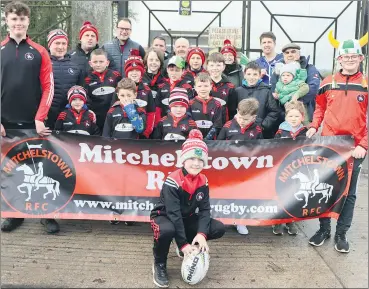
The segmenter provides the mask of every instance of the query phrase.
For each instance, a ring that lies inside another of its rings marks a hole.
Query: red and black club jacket
[[[145,110],[146,116],[146,120],[145,129],[143,133],[140,135],[144,136],[144,138],[148,139],[153,131],[155,119],[155,102],[151,89],[146,85],[141,82],[137,85],[137,93],[136,102],[139,107]]]
[[[159,88],[158,86],[163,83],[164,83],[165,79],[161,72],[159,72],[156,74],[155,75],[146,71],[142,79],[142,83],[150,88],[152,92],[154,100],[156,97],[156,95]]]
[[[295,139],[298,137],[306,137],[307,127],[303,126],[296,131],[294,132],[292,132],[291,126],[286,123],[288,122],[283,122],[276,133],[274,138],[290,138]]]
[[[72,133],[88,135],[100,135],[100,131],[96,123],[95,115],[89,110],[85,110],[83,109],[79,112],[78,112],[72,108],[68,108],[60,113],[55,124],[55,130],[57,130]]]
[[[198,210],[198,234],[202,234],[206,238],[209,232],[210,220],[210,206],[208,181],[205,175],[199,174],[195,176],[188,174],[186,170],[184,168],[174,171],[166,178],[161,191],[159,201],[151,212],[150,218],[154,220],[156,216],[166,216],[173,223],[176,230],[175,240],[179,248],[181,249],[188,244],[182,218],[187,218],[196,213],[197,208]]]
[[[18,44],[15,40],[8,36],[1,43],[1,123],[32,123],[36,120],[43,122],[47,117],[54,95],[54,84],[52,64],[48,53],[46,49],[40,45],[32,41],[28,36]]]
[[[220,132],[217,138],[219,140],[236,140],[243,141],[257,139],[263,139],[262,128],[254,122],[249,124],[245,128],[241,128],[236,119],[232,119],[232,120],[227,122],[223,127]]]
[[[235,91],[235,85],[229,81],[228,80],[224,75],[220,81],[220,82],[216,83],[212,80],[212,89],[210,93],[210,95],[220,102],[222,106],[222,121],[224,125],[228,120],[230,120],[229,110],[229,106],[231,102],[230,100],[237,99],[237,95]]]
[[[187,114],[182,117],[178,118],[174,116],[169,112],[168,115],[160,120],[158,124],[155,128],[153,134],[153,139],[172,140],[183,140],[187,139],[190,131],[197,128],[195,121]]]
[[[187,90],[187,94],[189,98],[189,99],[193,98],[193,89],[191,85],[189,84],[188,80],[184,80],[183,78],[171,84],[169,79],[166,79],[163,83],[158,86],[158,89],[157,94],[155,100],[156,107],[155,126],[157,125],[161,118],[166,116],[170,109],[169,108],[169,102],[170,92],[176,87],[184,88]]]

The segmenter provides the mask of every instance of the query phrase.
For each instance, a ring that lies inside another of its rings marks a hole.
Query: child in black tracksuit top
[[[307,128],[301,123],[304,121],[305,113],[305,108],[303,103],[299,101],[291,101],[285,104],[285,122],[281,123],[277,132],[274,138],[290,138],[295,139],[298,137],[306,137]],[[293,221],[292,223],[286,224],[286,228],[289,235],[297,235],[297,227]],[[273,226],[273,233],[276,235],[283,235],[284,227],[283,229],[283,224],[278,224]]]
[[[87,99],[86,92],[84,88],[76,85],[70,88],[67,94],[67,98],[69,103],[64,111],[60,113],[55,124],[55,130],[57,130],[72,133],[88,135],[101,135],[98,127],[96,124],[96,119],[94,113],[87,108],[86,103]]]
[[[107,114],[102,135],[103,137],[121,139],[138,139],[140,134],[144,131],[146,121],[145,110],[139,107],[135,102],[137,94],[135,82],[130,79],[126,78],[118,82],[117,91],[117,95],[119,99],[110,109]]]
[[[102,131],[107,113],[112,104],[115,102],[115,89],[118,83],[122,78],[120,72],[108,69],[109,63],[106,52],[102,49],[97,49],[91,52],[91,59],[89,63],[93,70],[88,75],[85,79],[85,88],[87,92],[88,100],[87,105],[96,115],[97,124],[101,132]]]
[[[222,223],[210,217],[210,211],[209,190],[207,178],[201,172],[203,168],[207,166],[208,160],[208,150],[206,145],[202,140],[202,133],[198,130],[192,130],[188,139],[182,144],[181,160],[184,167],[173,172],[166,178],[161,191],[159,201],[151,212],[150,216],[152,229],[154,234],[154,243],[153,252],[155,261],[153,267],[154,283],[160,287],[167,287],[169,284],[166,265],[167,261],[167,257],[172,239],[174,238],[179,249],[185,255],[191,254],[197,248],[193,245],[198,244],[200,250],[208,250],[207,240],[217,239],[223,236],[225,232],[225,228]]]
[[[154,130],[153,135],[153,139],[172,140],[183,140],[187,139],[189,134],[192,129],[197,128],[195,121],[192,118],[187,111],[189,104],[187,93],[186,89],[180,88],[176,88],[172,90],[171,95],[169,99],[169,103],[170,111],[167,115],[161,119]]]
[[[195,80],[195,89],[197,93],[196,97],[190,101],[190,111],[192,116],[203,135],[204,139],[208,140],[212,140],[216,138],[223,125],[222,120],[222,107],[219,101],[210,96],[211,86],[211,79],[208,73],[199,73]]]

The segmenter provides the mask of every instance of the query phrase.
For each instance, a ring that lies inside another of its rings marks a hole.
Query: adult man
[[[367,80],[359,70],[360,64],[365,58],[360,48],[368,42],[368,33],[358,41],[354,39],[347,40],[340,43],[334,39],[330,31],[330,39],[332,44],[338,51],[337,61],[341,64],[342,69],[333,75],[325,78],[320,87],[316,100],[316,109],[313,120],[307,134],[308,137],[312,137],[317,131],[324,121],[322,136],[337,135],[352,135],[355,140],[355,147],[351,154],[354,159],[353,169],[347,197],[337,222],[335,237],[335,249],[339,252],[348,253],[350,249],[346,234],[351,225],[356,198],[356,191],[362,162],[367,153],[368,145],[367,113],[368,99]],[[323,245],[324,241],[330,237],[331,225],[330,218],[320,218],[320,229],[310,238],[309,243],[314,246],[319,246]]]
[[[283,53],[277,54],[275,48],[276,42],[276,38],[273,32],[263,32],[260,37],[260,45],[264,56],[259,57],[255,62],[260,66],[261,70],[262,77],[262,81],[267,84],[270,85],[271,76],[274,72],[275,64],[283,60]]]
[[[54,91],[54,83],[51,63],[47,50],[40,45],[34,42],[27,36],[27,32],[30,22],[30,10],[28,6],[21,2],[10,2],[5,6],[4,11],[6,19],[6,23],[9,29],[9,33],[5,40],[1,43],[1,80],[2,84],[1,91],[1,136],[12,137],[10,132],[6,129],[35,129],[40,136],[45,136],[50,135],[51,131],[44,123],[52,102]],[[22,218],[8,218],[1,224],[1,231],[11,231],[21,225],[25,219]]]
[[[59,114],[65,107],[68,103],[67,98],[67,93],[70,88],[75,85],[83,85],[83,77],[82,72],[76,63],[71,60],[71,56],[67,54],[68,40],[67,34],[61,29],[55,29],[50,32],[47,38],[51,61],[53,66],[54,84],[55,89],[54,96],[48,116],[47,121],[47,126],[53,129],[57,118]]]
[[[130,19],[126,18],[122,18],[118,23],[116,29],[116,37],[111,41],[104,44],[102,48],[108,52],[114,61],[115,65],[114,70],[119,71],[124,79],[125,76],[124,71],[124,66],[125,62],[129,56],[131,49],[138,49],[140,53],[141,58],[143,59],[145,55],[145,52],[142,46],[136,42],[130,39],[130,36],[132,31],[132,27]]]
[[[307,77],[306,82],[309,86],[309,92],[305,96],[301,98],[306,108],[309,121],[313,120],[312,119],[315,108],[315,97],[318,91],[320,83],[320,76],[318,71],[314,65],[308,63],[310,57],[301,56],[300,53],[301,48],[298,44],[294,43],[289,43],[282,48],[283,56],[283,60],[280,62],[287,64],[296,61],[300,63],[301,68],[307,70]],[[276,83],[278,82],[279,76],[275,72],[272,74],[271,85],[271,89],[273,93],[275,91]]]
[[[80,29],[79,36],[80,43],[76,46],[75,50],[70,52],[71,60],[77,64],[82,72],[83,79],[88,73],[91,69],[89,65],[90,56],[92,51],[99,48],[98,41],[99,36],[97,28],[89,22],[85,21]],[[108,53],[109,62],[110,60],[109,68],[115,70],[115,64],[111,56]]]
[[[179,56],[185,60],[187,59],[187,57],[189,50],[189,45],[190,47],[189,41],[185,38],[181,37],[176,40],[174,46],[174,55]],[[165,59],[167,60],[164,63],[164,67],[167,67],[169,59]],[[163,72],[165,77],[168,77],[167,71],[165,69]],[[185,69],[189,68],[188,67],[188,63],[185,63]]]
[[[164,54],[164,60],[166,60],[168,59],[170,55],[169,54],[166,50],[166,42],[164,38],[160,36],[156,36],[153,40],[152,44],[151,46],[162,51]]]

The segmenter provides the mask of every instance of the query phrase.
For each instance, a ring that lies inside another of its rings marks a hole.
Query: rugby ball
[[[209,268],[209,264],[210,258],[208,252],[201,252],[197,251],[189,256],[185,256],[182,263],[181,271],[183,280],[187,283],[191,285],[197,284],[203,280],[206,275]]]

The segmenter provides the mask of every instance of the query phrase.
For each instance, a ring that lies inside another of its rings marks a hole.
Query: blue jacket
[[[307,69],[307,77],[306,82],[309,86],[309,92],[305,96],[301,98],[307,109],[307,113],[311,122],[315,108],[315,98],[319,89],[321,79],[319,72],[314,65],[308,63],[310,57],[301,56],[299,61],[302,69]],[[275,92],[276,85],[280,76],[273,72],[271,79],[271,92]],[[283,63],[285,61],[280,61]]]
[[[268,62],[266,58],[263,56],[259,57],[255,62],[258,64],[261,69],[265,69],[267,72],[267,74],[263,76],[262,81],[266,84],[271,85],[271,77],[273,73],[275,68],[275,64],[283,61],[283,54],[281,53],[282,54],[277,54],[276,56],[272,61]]]

